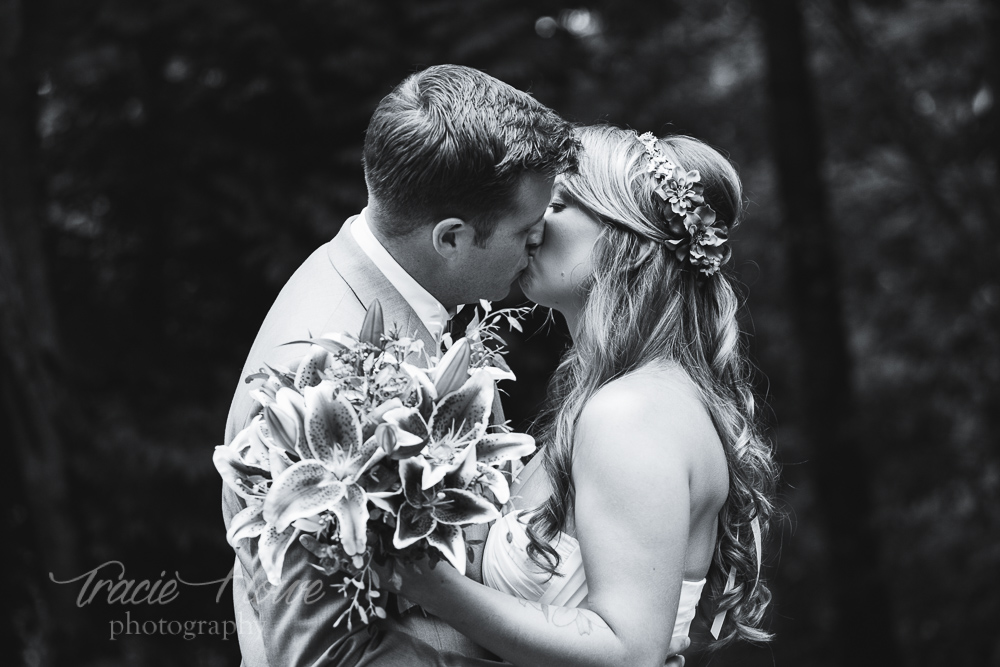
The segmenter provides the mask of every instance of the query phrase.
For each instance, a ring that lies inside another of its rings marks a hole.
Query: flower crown
[[[649,163],[646,169],[658,183],[655,193],[665,202],[663,210],[667,226],[664,238],[658,240],[674,250],[678,261],[687,260],[702,273],[709,276],[718,272],[731,256],[731,248],[725,244],[728,239],[730,225],[717,219],[715,211],[705,201],[699,172],[695,169],[683,173],[663,154],[657,138],[648,132],[637,137],[644,144]]]

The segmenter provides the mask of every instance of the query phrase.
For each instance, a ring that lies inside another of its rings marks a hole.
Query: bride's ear
[[[453,259],[459,256],[475,242],[475,230],[471,225],[459,218],[447,218],[435,224],[432,231],[432,242],[437,253],[446,259]]]

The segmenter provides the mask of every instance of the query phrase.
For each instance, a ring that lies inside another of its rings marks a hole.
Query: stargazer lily
[[[487,372],[478,369],[457,389],[435,401],[428,419],[420,407],[400,408],[387,412],[384,417],[385,421],[394,425],[400,430],[418,438],[426,444],[414,458],[416,464],[422,469],[422,488],[427,489],[438,483],[448,474],[461,466],[468,448],[473,446],[485,433],[492,407],[495,385]]]
[[[333,512],[337,517],[341,543],[348,556],[360,555],[366,550],[368,513],[366,493],[357,482],[361,475],[385,455],[375,437],[362,441],[362,426],[357,413],[348,400],[341,395],[334,395],[335,383],[323,380],[319,385],[304,388],[304,449],[301,460],[291,465],[276,477],[263,504],[262,517],[277,534],[284,534],[297,520],[308,519],[326,511]]]
[[[415,457],[399,460],[399,471],[402,484],[402,493],[372,493],[370,498],[374,504],[396,516],[396,528],[393,540],[394,546],[401,549],[407,547],[424,538],[442,554],[458,571],[464,574],[466,566],[466,554],[462,525],[485,523],[496,519],[500,514],[493,505],[483,498],[463,488],[457,488],[463,483],[457,474],[446,476],[442,484],[433,489],[423,489],[421,482],[423,470]]]

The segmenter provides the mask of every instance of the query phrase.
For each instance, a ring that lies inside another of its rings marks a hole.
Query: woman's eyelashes
[[[565,209],[566,205],[558,199],[554,199],[550,201],[548,208],[554,213],[560,212]]]

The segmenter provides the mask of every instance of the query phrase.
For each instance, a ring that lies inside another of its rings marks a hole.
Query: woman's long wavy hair
[[[751,384],[752,368],[746,357],[737,321],[739,298],[725,270],[707,277],[686,262],[678,261],[673,250],[656,241],[665,225],[654,198],[656,183],[647,171],[648,159],[636,133],[608,126],[591,126],[577,129],[584,150],[577,172],[560,177],[567,195],[606,224],[593,250],[593,270],[575,344],[564,356],[551,382],[548,407],[542,417],[543,465],[553,486],[553,493],[528,521],[529,555],[540,566],[554,575],[560,559],[549,543],[566,525],[575,505],[572,469],[574,434],[579,417],[588,400],[604,385],[650,363],[664,360],[680,365],[696,383],[723,444],[728,463],[729,493],[718,519],[718,535],[707,587],[713,613],[727,612],[717,648],[738,638],[764,642],[772,636],[759,626],[772,594],[758,573],[751,520],[758,519],[763,540],[775,512],[774,496],[778,472],[769,443],[760,434]],[[738,175],[728,160],[706,144],[688,137],[673,136],[658,140],[665,155],[681,170],[699,170],[706,200],[720,218],[735,227],[742,211],[742,191]],[[736,586],[726,593],[726,583],[731,568],[735,568]]]

